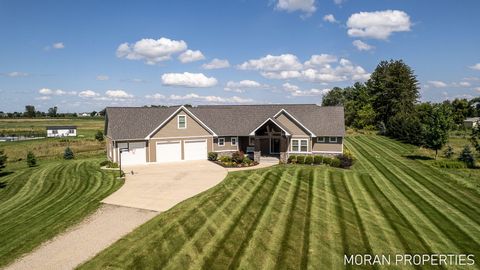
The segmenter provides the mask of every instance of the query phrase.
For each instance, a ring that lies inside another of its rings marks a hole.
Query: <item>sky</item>
[[[480,1],[474,0],[457,1],[441,0],[434,1],[404,0],[305,0],[153,1],[10,1],[0,0],[0,111],[23,111],[25,105],[30,104],[43,111],[56,105],[60,112],[85,112],[102,109],[106,106],[127,106],[191,104],[321,103],[322,98],[332,87],[347,87],[358,81],[365,82],[381,60],[401,59],[410,66],[418,77],[422,101],[440,102],[446,99],[480,97]]]

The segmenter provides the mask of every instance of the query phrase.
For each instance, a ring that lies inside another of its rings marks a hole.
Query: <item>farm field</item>
[[[0,173],[0,267],[5,265],[38,246],[44,241],[50,239],[67,228],[79,222],[88,215],[94,212],[100,205],[101,200],[116,190],[122,185],[123,181],[117,180],[114,172],[101,171],[98,164],[102,159],[80,159],[82,160],[58,161],[42,161],[38,167],[28,168],[24,165],[19,163],[10,165]]]
[[[61,158],[66,147],[70,146],[75,154],[80,154],[86,156],[98,155],[104,152],[105,146],[103,142],[99,142],[94,139],[94,134],[99,130],[103,131],[104,125],[104,118],[92,118],[88,119],[78,118],[69,118],[67,119],[0,119],[0,134],[14,134],[45,133],[45,127],[52,125],[74,125],[78,127],[78,137],[60,138],[49,138],[34,140],[7,142],[0,142],[0,149],[4,149],[8,157],[8,162],[15,162],[25,158],[28,152],[31,151],[39,158]]]
[[[375,135],[347,136],[346,145],[359,160],[350,171],[322,166],[286,165],[251,171],[231,172],[221,184],[182,203],[148,222],[83,265],[79,269],[102,269],[106,268],[219,269],[233,268],[252,269],[344,269],[343,254],[356,254],[454,253],[458,254],[471,253],[480,259],[480,178],[463,176],[405,157],[415,151],[412,147]]]

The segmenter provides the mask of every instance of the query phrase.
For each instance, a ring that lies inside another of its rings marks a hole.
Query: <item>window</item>
[[[237,137],[232,137],[231,140],[231,144],[232,146],[236,146],[237,144]]]
[[[178,118],[178,129],[185,129],[187,125],[186,120],[186,116],[184,115],[179,115]]]
[[[58,134],[58,130],[55,129],[53,130],[52,131],[53,134]]]
[[[75,130],[73,129],[69,129],[69,133],[75,133]]]
[[[225,144],[225,139],[223,138],[218,138],[218,146],[224,146]]]
[[[321,143],[325,142],[325,137],[317,137],[317,142]]]
[[[308,150],[308,140],[306,139],[295,139],[290,142],[292,142],[291,151],[294,152],[307,152]]]
[[[255,143],[255,138],[253,137],[249,137],[249,145],[254,145]]]
[[[335,142],[336,144],[337,140],[337,137],[330,137],[329,140],[329,142]]]

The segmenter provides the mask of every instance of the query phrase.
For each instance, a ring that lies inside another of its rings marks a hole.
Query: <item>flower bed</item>
[[[249,157],[245,156],[243,152],[237,152],[233,153],[231,157],[230,156],[226,156],[218,157],[217,153],[212,152],[208,154],[208,158],[209,160],[214,162],[221,166],[228,168],[233,168],[250,167],[254,166],[258,164],[258,162],[251,160]]]

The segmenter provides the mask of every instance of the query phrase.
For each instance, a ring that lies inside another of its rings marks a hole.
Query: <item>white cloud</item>
[[[110,98],[119,99],[133,98],[133,95],[129,94],[123,90],[107,90],[105,93],[106,97]]]
[[[338,60],[336,56],[328,54],[322,54],[318,55],[312,55],[310,59],[309,60],[305,62],[305,66],[319,66],[331,63],[337,62]]]
[[[202,67],[205,69],[217,69],[226,68],[230,66],[229,60],[223,59],[214,58],[211,62],[203,64]]]
[[[87,98],[91,98],[100,96],[100,94],[95,92],[91,90],[83,90],[85,91],[81,91],[78,95],[79,95],[79,97]]]
[[[203,55],[201,51],[197,50],[195,51],[191,50],[187,50],[178,56],[178,59],[183,63],[187,63],[201,60],[205,59],[205,56]]]
[[[476,87],[475,89],[474,87],[474,90],[480,93],[480,87]]]
[[[442,81],[428,81],[429,84],[436,88],[444,88],[448,86],[447,83],[446,83]]]
[[[166,96],[162,94],[156,93],[152,95],[146,95],[145,97],[149,99],[166,99]]]
[[[13,71],[15,72],[12,72],[1,74],[9,77],[25,77],[29,76],[29,74],[24,72],[23,72]]]
[[[236,82],[232,81],[228,81],[225,88],[223,89],[226,91],[238,92],[240,93],[245,91],[245,89],[263,88],[267,86],[265,86],[258,82],[251,80],[241,80],[243,81]]]
[[[323,21],[325,21],[331,23],[336,23],[338,22],[335,18],[333,14],[328,14],[323,17]]]
[[[268,55],[264,57],[257,59],[253,59],[243,63],[237,67],[240,69],[245,70],[250,70],[273,71],[298,70],[302,69],[302,65],[298,60],[297,56],[290,54],[283,54],[278,56]]]
[[[461,81],[461,82],[451,84],[453,85],[451,86],[458,87],[470,87],[471,85],[471,83],[465,81]]]
[[[105,75],[98,75],[97,77],[96,75],[96,80],[103,81],[109,80],[109,76]]]
[[[469,67],[472,69],[476,70],[480,70],[480,63],[477,63],[471,66]]]
[[[329,89],[317,89],[313,88],[308,90],[302,90],[296,85],[295,85],[288,83],[284,83],[282,86],[285,91],[289,92],[291,96],[299,97],[304,96],[321,96],[326,94],[331,90]]]
[[[276,7],[279,10],[281,10],[289,12],[299,11],[304,12],[308,16],[315,12],[316,11],[315,0],[278,0]]]
[[[37,100],[46,101],[44,100],[49,100],[52,98],[49,96],[42,96],[34,98]]]
[[[76,95],[76,92],[74,91],[67,92],[63,90],[60,89],[54,90],[47,88],[43,88],[38,91],[41,95],[59,95],[57,96],[64,95]]]
[[[148,64],[152,65],[164,61],[169,60],[173,54],[179,53],[187,49],[187,45],[185,41],[181,40],[173,40],[163,37],[157,40],[153,39],[142,39],[132,44],[126,43],[121,44],[117,49],[116,53],[117,57],[121,58],[125,58],[131,60],[144,60]]]
[[[351,43],[360,51],[368,51],[374,49],[375,47],[368,44],[360,40],[355,40]]]
[[[334,2],[336,5],[340,5],[347,0],[334,0]]]
[[[193,73],[186,72],[182,73],[167,73],[163,74],[161,78],[164,85],[178,86],[193,87],[211,87],[217,85],[217,79],[213,77],[208,77],[201,73]]]
[[[183,101],[187,100],[191,101],[195,101],[203,103],[224,104],[247,103],[251,103],[255,100],[247,98],[242,98],[237,96],[229,97],[224,97],[209,95],[203,96],[195,93],[191,93],[184,95],[177,95],[173,94],[169,96],[165,96],[161,94],[157,93],[152,95],[147,95],[146,98],[151,98],[160,100],[173,101]]]
[[[269,79],[291,79],[298,78],[302,76],[302,73],[299,71],[294,70],[292,71],[281,71],[265,72],[261,72],[261,75]]]
[[[388,39],[393,32],[399,32],[410,31],[411,24],[409,15],[403,11],[395,10],[384,10],[386,11],[365,12],[355,13],[350,16],[347,22],[348,32],[349,36],[366,38],[381,39],[383,40]]]
[[[43,88],[39,90],[39,93],[43,95],[49,95],[53,94],[53,91],[51,89],[45,88]]]
[[[55,43],[51,46],[55,49],[62,49],[66,47],[64,45],[63,42],[57,42],[59,43]]]

